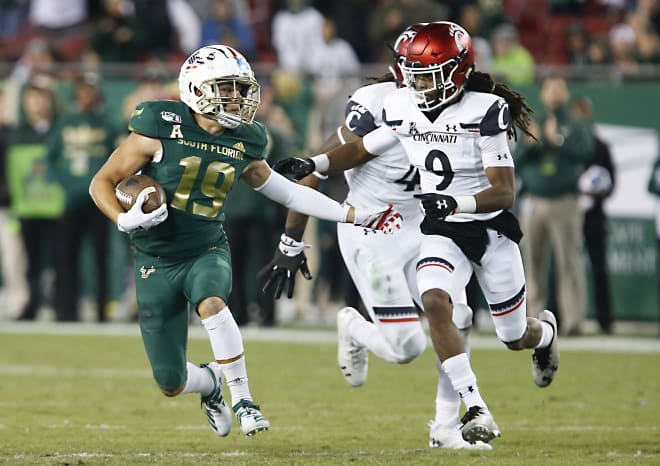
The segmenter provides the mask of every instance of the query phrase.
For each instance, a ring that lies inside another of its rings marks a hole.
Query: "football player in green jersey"
[[[272,171],[265,161],[268,136],[266,128],[253,120],[259,101],[259,87],[249,64],[239,52],[229,46],[215,45],[198,49],[182,65],[179,77],[181,101],[149,101],[137,106],[129,122],[130,135],[113,153],[91,182],[90,193],[96,204],[122,231],[129,233],[135,252],[135,268],[140,328],[155,380],[166,397],[199,392],[212,430],[223,437],[231,430],[232,417],[222,392],[223,380],[227,381],[233,410],[244,434],[251,435],[271,427],[250,394],[241,334],[227,303],[231,287],[231,260],[227,241],[222,226],[224,201],[232,186],[240,179],[269,198],[299,212],[332,221],[345,222],[392,232],[402,218],[388,206],[371,210],[342,205],[313,190],[294,183]],[[147,195],[141,193],[133,207],[125,213],[115,197],[115,187],[123,179],[139,171],[154,178],[166,191],[168,202],[151,213],[144,213],[141,207]],[[185,360],[188,318],[187,303],[196,311],[208,333],[215,361],[199,367]]]

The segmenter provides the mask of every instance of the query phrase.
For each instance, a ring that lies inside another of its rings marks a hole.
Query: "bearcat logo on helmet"
[[[450,25],[449,34],[453,37],[456,44],[457,48],[461,54],[470,47],[470,37],[466,34],[464,30],[455,24]]]
[[[394,45],[394,50],[399,52],[399,48],[404,41],[408,41],[412,39],[416,34],[415,30],[409,29],[411,30],[407,30],[400,34],[396,41]]]

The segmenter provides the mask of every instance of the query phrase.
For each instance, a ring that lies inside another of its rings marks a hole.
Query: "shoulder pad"
[[[129,130],[149,137],[160,138],[168,138],[172,131],[172,125],[181,124],[185,124],[184,119],[189,118],[188,109],[183,103],[177,101],[167,100],[156,100],[154,101],[147,101],[137,105],[130,118],[128,126]]]
[[[376,129],[378,126],[375,121],[375,117],[368,108],[353,100],[349,100],[345,109],[345,124],[348,129],[357,135],[361,137]]]
[[[252,124],[242,124],[235,128],[227,132],[227,135],[239,140],[244,147],[246,157],[254,159],[264,159],[268,156],[269,146],[269,135],[265,125],[255,120]]]
[[[481,136],[493,136],[509,129],[511,122],[509,107],[504,99],[498,99],[489,107],[479,126]]]

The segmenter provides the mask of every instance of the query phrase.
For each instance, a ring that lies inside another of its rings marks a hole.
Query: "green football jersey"
[[[145,102],[137,106],[129,122],[129,130],[145,136],[160,139],[163,147],[162,155],[142,169],[142,173],[152,177],[160,183],[167,194],[169,215],[166,221],[150,230],[131,232],[131,239],[136,248],[154,256],[173,257],[191,257],[200,253],[225,238],[221,223],[224,219],[223,209],[226,196],[239,179],[246,166],[252,161],[267,158],[268,134],[263,124],[257,122],[232,129],[227,129],[220,135],[211,135],[198,126],[189,108],[180,101],[161,100]]]

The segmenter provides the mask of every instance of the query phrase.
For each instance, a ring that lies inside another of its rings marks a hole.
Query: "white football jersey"
[[[408,91],[404,88],[392,92],[384,99],[383,128],[371,135],[391,139],[394,133],[407,152],[410,162],[419,170],[422,193],[440,193],[456,196],[475,195],[491,186],[485,172],[486,167],[500,166],[513,167],[513,160],[507,141],[506,132],[510,124],[508,104],[501,97],[488,93],[466,91],[460,100],[444,109],[434,122],[430,121],[414,102]],[[458,214],[447,217],[446,221],[458,221],[485,220],[497,216],[501,211],[475,214]]]
[[[349,189],[347,202],[353,206],[374,207],[391,203],[406,221],[419,217],[421,212],[419,202],[413,195],[420,192],[418,172],[411,164],[402,146],[397,144],[379,156],[359,166],[344,172]],[[347,103],[345,124],[352,132],[361,137],[383,126],[382,114],[384,97],[397,88],[394,82],[369,84],[356,90]]]

